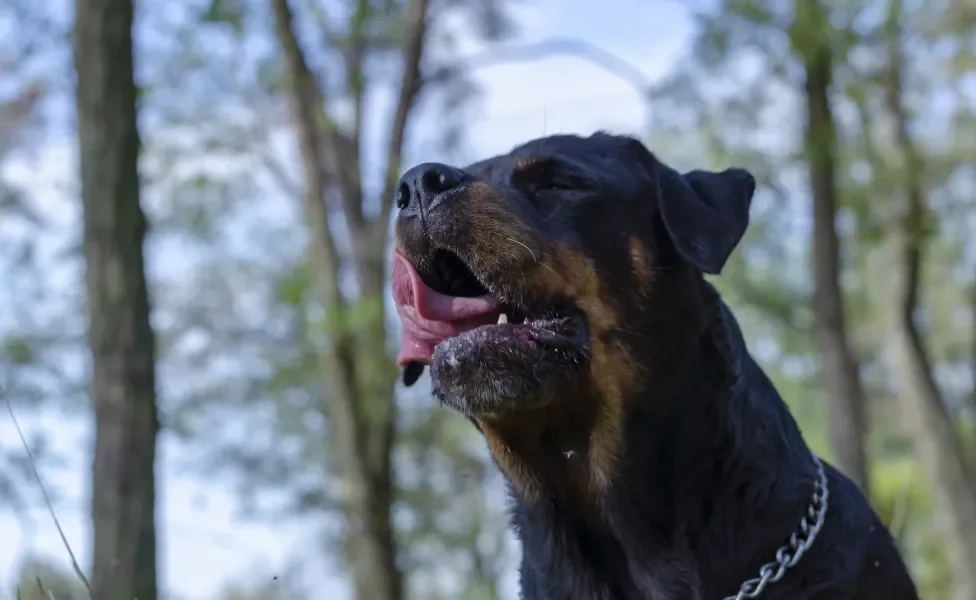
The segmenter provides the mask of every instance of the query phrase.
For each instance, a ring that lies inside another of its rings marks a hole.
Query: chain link
[[[797,530],[790,537],[789,542],[776,551],[775,560],[764,564],[759,571],[759,576],[746,581],[741,585],[738,594],[727,597],[722,600],[742,600],[758,598],[767,585],[780,581],[788,569],[796,565],[805,553],[813,544],[825,521],[828,506],[829,492],[827,479],[823,464],[815,454],[811,454],[817,469],[818,478],[810,502]]]

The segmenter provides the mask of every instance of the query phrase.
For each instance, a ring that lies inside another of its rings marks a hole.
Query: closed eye
[[[566,179],[553,178],[547,181],[540,182],[536,189],[557,190],[568,190],[575,189],[573,182]]]
[[[585,181],[575,175],[572,169],[552,159],[522,160],[512,174],[512,181],[513,185],[528,192],[533,195],[549,191],[567,191],[584,189],[587,187]]]

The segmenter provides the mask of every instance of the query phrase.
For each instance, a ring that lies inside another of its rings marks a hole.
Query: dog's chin
[[[433,395],[444,405],[468,417],[501,418],[546,406],[571,389],[582,370],[586,358],[585,345],[579,341],[583,335],[582,324],[576,321],[579,332],[573,340],[546,338],[546,331],[522,325],[501,324],[481,327],[446,340],[436,346],[430,365]]]

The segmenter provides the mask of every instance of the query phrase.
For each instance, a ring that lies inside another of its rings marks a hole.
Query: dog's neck
[[[698,540],[745,528],[755,542],[758,555],[770,554],[789,533],[809,496],[815,471],[790,472],[781,465],[807,464],[795,455],[806,452],[798,428],[773,387],[748,353],[736,320],[709,284],[701,282],[702,299],[710,319],[683,355],[672,350],[671,356],[682,356],[682,365],[669,365],[670,378],[651,380],[625,399],[626,414],[621,418],[620,443],[608,486],[593,486],[591,454],[593,410],[565,407],[598,406],[603,399],[596,390],[585,390],[587,397],[520,417],[517,422],[481,425],[494,458],[507,476],[522,514],[535,513],[521,527],[556,527],[576,531],[573,538],[598,540],[591,545],[629,557],[644,556],[650,565],[662,557],[688,557],[680,560],[697,575],[676,575],[681,569],[667,571],[683,581],[701,576],[735,585],[747,558],[704,555]],[[614,576],[626,580],[642,567],[632,565]]]
[[[685,445],[698,456],[697,438],[718,439],[726,437],[728,407],[744,377],[742,359],[744,344],[734,319],[709,284],[699,279],[696,299],[662,317],[655,314],[638,328],[630,329],[627,354],[641,357],[639,385],[629,387],[621,398],[619,381],[602,390],[595,377],[544,407],[505,418],[476,420],[494,458],[509,480],[514,492],[528,501],[551,496],[568,508],[583,501],[593,505],[597,494],[613,486],[632,451],[637,447],[648,465],[660,463],[662,472],[670,469],[665,462],[684,456]],[[675,439],[676,433],[691,425],[697,429],[686,439]],[[674,334],[675,320],[684,320],[685,333]],[[601,426],[615,439],[599,439]],[[599,444],[620,446],[600,449]],[[598,470],[605,470],[610,474],[598,475]]]

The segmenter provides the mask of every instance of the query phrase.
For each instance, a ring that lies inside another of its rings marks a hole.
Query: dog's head
[[[668,369],[668,361],[681,353],[682,339],[695,336],[696,288],[701,272],[718,274],[746,230],[755,181],[744,169],[680,174],[657,160],[640,142],[632,138],[599,133],[589,137],[561,135],[534,140],[507,153],[460,169],[441,164],[421,164],[402,176],[396,199],[398,210],[393,276],[394,297],[403,327],[403,342],[398,358],[408,385],[418,378],[425,364],[430,366],[435,396],[449,406],[474,418],[517,418],[518,413],[576,399],[586,390],[621,396],[655,369]]]

